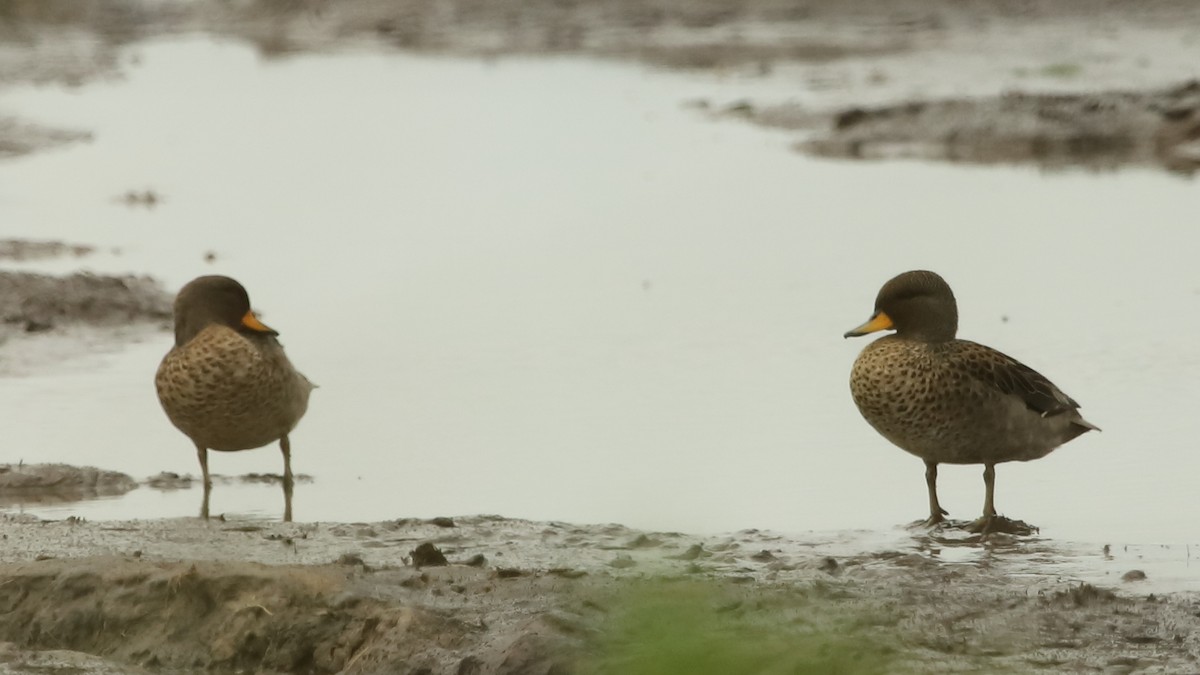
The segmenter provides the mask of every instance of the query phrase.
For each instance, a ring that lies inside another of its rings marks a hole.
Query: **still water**
[[[885,529],[926,515],[922,462],[890,446],[861,420],[847,392],[848,368],[866,341],[840,337],[868,316],[879,284],[906,268],[932,268],[947,277],[960,299],[961,335],[1009,352],[1052,377],[1105,432],[1080,438],[1040,461],[998,467],[997,504],[1001,512],[1039,524],[1044,536],[1079,542],[1179,545],[1199,541],[1200,272],[1196,268],[1200,190],[1189,181],[1141,168],[1102,174],[896,162],[876,164],[817,161],[788,151],[796,136],[705,118],[685,100],[804,96],[793,82],[726,80],[575,59],[450,59],[356,52],[262,60],[246,45],[194,37],[133,46],[127,77],[75,88],[19,86],[0,91],[0,110],[46,124],[91,129],[95,141],[0,163],[0,237],[55,239],[98,245],[93,256],[9,268],[150,273],[175,288],[198,274],[223,273],[240,279],[299,367],[320,386],[293,438],[294,468],[316,479],[296,489],[297,520],[356,520],[477,513],[688,531]],[[167,422],[153,393],[152,376],[172,337],[164,331],[117,349],[81,355],[2,382],[3,461],[87,463],[144,477],[163,471],[197,472],[193,446]],[[165,493],[142,488],[122,498],[67,505],[10,507],[53,517],[123,518],[194,515],[200,491]],[[282,501],[277,487],[216,485],[212,511],[278,518]],[[958,519],[977,516],[984,496],[980,467],[942,467],[942,502]],[[278,449],[211,456],[216,473],[279,472]],[[164,197],[154,209],[127,207],[115,197],[148,188]]]

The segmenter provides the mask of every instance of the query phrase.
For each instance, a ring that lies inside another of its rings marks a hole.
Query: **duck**
[[[208,451],[232,452],[259,448],[278,441],[284,463],[285,521],[291,521],[294,478],[291,465],[290,435],[306,412],[313,383],[293,366],[278,339],[279,332],[265,325],[252,310],[247,290],[237,281],[229,276],[209,275],[196,278],[181,287],[174,301],[174,344],[160,362],[155,379],[158,398],[170,422],[194,443],[202,472],[204,493],[200,517],[207,518],[212,483],[208,462]]]
[[[858,337],[881,331],[894,331],[866,345],[851,368],[850,389],[855,404],[864,419],[886,440],[924,461],[930,516],[919,524],[932,528],[944,522],[949,513],[940,506],[937,493],[938,464],[982,464],[985,492],[982,517],[967,524],[967,530],[987,535],[1000,520],[995,507],[995,465],[1006,462],[1036,460],[1083,434],[1099,428],[1082,417],[1079,404],[1039,372],[996,349],[957,337],[958,319],[957,301],[950,286],[939,274],[925,270],[904,272],[886,282],[877,294],[873,312],[866,322],[844,333],[845,338]]]

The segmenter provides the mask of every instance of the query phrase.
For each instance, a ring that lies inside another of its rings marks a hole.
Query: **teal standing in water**
[[[174,303],[175,344],[162,361],[156,375],[157,395],[170,421],[194,442],[203,474],[204,494],[201,516],[207,519],[211,486],[207,450],[236,451],[258,448],[278,440],[284,460],[285,521],[291,521],[293,481],[289,435],[306,411],[313,384],[293,367],[277,339],[277,332],[263,324],[251,310],[248,294],[242,285],[232,278],[221,276],[201,276],[182,287]]]
[[[866,346],[853,365],[850,381],[852,396],[863,417],[887,440],[925,461],[930,515],[923,523],[929,527],[942,522],[947,512],[940,506],[936,492],[937,464],[983,464],[986,490],[982,517],[971,524],[970,529],[987,534],[998,517],[994,505],[995,464],[1038,459],[1089,430],[1099,430],[1079,414],[1079,404],[1037,371],[990,347],[956,338],[958,318],[956,300],[948,284],[939,275],[928,271],[909,271],[889,280],[879,291],[870,320],[845,334],[848,339],[883,330],[896,331]]]

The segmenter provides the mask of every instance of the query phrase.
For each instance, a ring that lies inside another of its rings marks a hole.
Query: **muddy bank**
[[[12,118],[0,117],[0,159],[18,156],[75,142],[91,140],[92,136],[88,131],[50,128]]]
[[[165,323],[171,319],[171,298],[156,280],[143,276],[113,276],[77,273],[62,277],[26,272],[0,271],[0,340],[12,333],[38,333],[73,324],[84,324],[96,326],[116,326],[139,322]]]
[[[1178,173],[1190,174],[1200,167],[1200,82],[1194,82],[1157,92],[1110,92],[1091,94],[1013,94],[997,97],[907,103],[873,108],[849,108],[836,113],[828,130],[798,144],[800,150],[822,156],[859,159],[896,157],[934,159],[982,164],[1031,162],[1049,168],[1077,165],[1106,170],[1127,164],[1160,165]],[[788,111],[777,109],[770,112],[770,123],[788,123]],[[807,120],[805,111],[794,111],[800,120]]]
[[[78,467],[62,464],[20,464],[0,464],[0,505],[72,502],[104,496],[118,496],[136,488],[138,483],[127,474],[90,467]]]
[[[574,525],[483,516],[348,524],[297,524],[180,520],[86,523],[5,516],[0,522],[5,544],[0,555],[0,638],[18,650],[70,650],[157,672],[477,673],[793,672],[808,669],[854,673],[933,672],[1188,672],[1200,657],[1200,599],[1188,594],[1144,595],[1128,584],[1114,590],[1079,584],[1052,565],[1039,572],[1037,560],[1055,557],[1054,545],[1034,539],[1000,538],[979,548],[971,562],[951,563],[946,542],[917,534],[903,547],[848,554],[835,538],[794,539],[754,530],[718,537],[634,531],[617,525]],[[433,546],[450,564],[415,567],[416,550]]]

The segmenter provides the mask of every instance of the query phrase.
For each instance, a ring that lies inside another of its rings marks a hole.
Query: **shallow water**
[[[134,46],[128,78],[74,88],[20,87],[0,91],[0,110],[40,122],[92,129],[95,141],[0,163],[0,236],[62,239],[101,247],[94,256],[6,267],[151,273],[175,288],[197,274],[222,273],[240,278],[301,369],[321,386],[293,439],[294,468],[316,478],[296,489],[299,520],[361,520],[476,512],[706,533],[754,527],[789,531],[886,528],[924,516],[923,465],[877,436],[860,418],[848,395],[848,368],[866,340],[844,341],[840,334],[868,317],[878,285],[897,272],[923,266],[943,273],[960,299],[961,335],[1003,349],[1053,378],[1101,428],[1034,463],[1000,466],[996,501],[1001,512],[1041,525],[1043,536],[1078,542],[1182,546],[1200,540],[1195,405],[1200,366],[1192,335],[1200,326],[1200,277],[1194,267],[1200,190],[1185,180],[1143,169],[1101,174],[895,162],[878,164],[817,161],[787,151],[795,136],[707,119],[681,103],[701,95],[720,101],[751,94],[804,97],[787,82],[725,80],[574,59],[449,59],[357,52],[261,60],[245,45],[193,37]],[[3,461],[81,463],[145,475],[198,470],[190,443],[168,424],[153,395],[152,374],[172,339],[162,332],[119,350],[62,361],[48,371],[7,378],[0,390],[5,426]],[[25,510],[54,517],[156,517],[195,514],[199,491],[161,493],[143,488],[123,498]],[[283,511],[278,487],[217,485],[212,511],[275,518]],[[943,467],[941,501],[958,518],[975,517],[982,503],[981,467]],[[277,449],[212,456],[215,473],[280,471]],[[116,201],[125,191],[146,189],[164,197],[156,209],[131,208]]]

